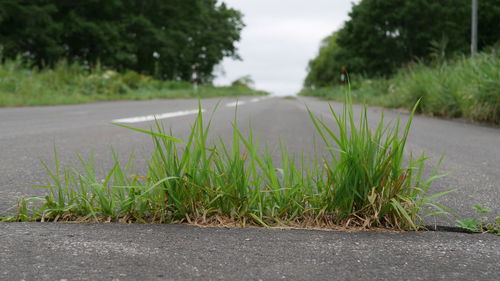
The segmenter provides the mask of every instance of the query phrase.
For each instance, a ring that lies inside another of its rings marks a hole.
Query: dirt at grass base
[[[354,232],[370,231],[381,232],[399,233],[411,230],[399,227],[391,226],[375,226],[363,224],[360,219],[356,219],[350,218],[345,220],[341,223],[334,223],[331,221],[323,219],[318,220],[312,219],[305,219],[292,221],[266,220],[265,224],[258,223],[252,220],[244,219],[237,220],[233,218],[216,215],[208,217],[200,216],[167,222],[151,220],[135,220],[129,217],[125,217],[116,219],[101,217],[87,218],[66,214],[68,215],[58,216],[50,219],[44,218],[33,218],[27,221],[38,222],[47,222],[75,224],[80,223],[91,223],[106,224],[110,223],[127,224],[166,224],[185,225],[206,228],[261,228],[287,230],[310,230],[331,231]],[[422,227],[423,231],[426,228]]]

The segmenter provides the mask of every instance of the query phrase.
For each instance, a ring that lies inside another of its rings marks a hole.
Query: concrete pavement
[[[492,235],[477,235],[441,232],[427,232],[423,233],[343,232],[304,230],[203,228],[176,225],[70,224],[46,223],[0,223],[0,280],[193,280],[418,280],[497,280],[500,273],[498,266],[500,239]]]
[[[210,280],[274,280],[282,278],[304,280],[420,280],[441,279],[468,280],[474,279],[495,280],[499,276],[500,240],[497,236],[442,232],[410,233],[384,233],[366,232],[354,233],[295,230],[241,229],[202,229],[185,226],[153,225],[33,224],[2,224],[0,228],[0,280],[172,280],[187,279]],[[32,184],[44,183],[46,175],[38,159],[51,161],[54,145],[63,164],[75,163],[74,153],[87,155],[94,150],[96,162],[103,167],[111,165],[111,146],[124,158],[133,150],[140,166],[147,159],[152,146],[149,137],[110,124],[110,120],[197,109],[197,100],[155,100],[109,102],[66,106],[0,109],[0,216],[12,213],[9,209],[15,202],[15,196],[43,195],[44,190],[32,188]],[[432,192],[454,189],[457,191],[439,201],[465,215],[475,215],[470,208],[476,204],[491,208],[494,214],[500,214],[500,129],[421,116],[416,116],[407,147],[415,152],[425,152],[433,157],[431,164],[443,153],[447,154],[441,170],[452,175],[437,181]],[[315,113],[328,119],[328,103],[314,99],[287,100],[276,98],[251,102],[252,98],[242,98],[238,110],[238,121],[241,128],[251,123],[255,133],[272,146],[278,143],[280,137],[288,143],[291,151],[311,153],[314,130],[308,117],[304,103]],[[213,118],[213,134],[230,140],[235,99],[222,99]],[[185,115],[162,120],[166,128],[172,128],[174,135],[181,138],[186,135],[196,115]],[[201,100],[208,115],[220,99]],[[454,221],[432,217],[427,224],[453,225]],[[380,108],[369,108],[370,121],[376,123]],[[389,121],[398,114],[390,110],[385,113]],[[148,128],[152,122],[143,122],[131,125]],[[333,104],[339,110],[341,105]]]

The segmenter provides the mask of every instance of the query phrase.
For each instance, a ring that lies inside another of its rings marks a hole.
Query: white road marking
[[[149,115],[145,116],[141,116],[126,118],[112,120],[113,123],[136,123],[150,121],[164,119],[183,116],[197,114],[199,111],[199,109],[194,109],[192,110],[188,110],[172,112],[159,114]],[[205,112],[204,108],[203,110],[202,108],[201,112]]]
[[[272,97],[268,96],[266,97],[254,98],[249,101],[251,102],[257,102],[271,98]]]
[[[274,96],[264,96],[262,97],[254,98],[250,101],[253,102],[257,102],[270,99],[274,98]]]
[[[243,105],[249,102],[252,103],[258,102],[264,100],[271,98],[273,98],[269,96],[264,97],[254,98],[253,98],[248,101],[239,101],[231,102],[224,105],[227,107],[234,107],[238,106]]]
[[[173,112],[158,114],[134,117],[117,119],[110,121],[116,123],[135,123],[151,121],[164,119],[183,116],[196,114],[200,111],[197,109],[188,110]],[[249,102],[253,103],[256,102],[271,98],[272,97],[262,97],[258,98],[253,98],[248,101],[239,101],[231,102],[224,105],[227,107],[234,107],[243,105]],[[206,111],[203,108],[201,111],[204,112]]]
[[[231,102],[226,104],[225,106],[228,107],[233,107],[240,106],[244,104],[246,104],[246,102],[244,101],[237,101],[235,102]]]

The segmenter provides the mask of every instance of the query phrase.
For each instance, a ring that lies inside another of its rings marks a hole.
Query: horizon
[[[308,63],[318,52],[321,41],[335,31],[341,28],[347,18],[353,2],[358,1],[346,0],[337,1],[319,0],[306,2],[299,0],[288,0],[285,9],[282,1],[261,1],[225,0],[226,6],[242,11],[245,27],[242,32],[241,39],[237,44],[238,53],[243,60],[237,61],[231,58],[226,58],[216,67],[214,85],[226,85],[239,78],[248,75],[255,81],[255,87],[261,90],[268,91],[277,96],[296,95],[302,87]]]

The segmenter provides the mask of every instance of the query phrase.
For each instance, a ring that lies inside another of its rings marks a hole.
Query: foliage
[[[20,1],[0,0],[0,41],[4,48],[4,55],[9,58],[15,58],[19,53],[35,61],[38,66],[53,66],[63,58],[84,65],[94,65],[98,63],[122,72],[129,70],[167,80],[190,80],[193,65],[196,65],[198,73],[203,82],[210,80],[213,67],[228,56],[237,58],[235,43],[240,40],[240,32],[243,27],[240,12],[227,7],[224,3],[218,5],[217,0],[166,0],[162,1],[144,0],[109,0],[105,1],[91,0],[74,0],[70,1],[52,0],[38,1],[32,0]]]
[[[254,80],[252,79],[250,75],[246,75],[235,80],[231,83],[231,86],[242,87],[253,87],[255,84]]]
[[[494,220],[494,222],[490,222],[487,216],[491,211],[490,209],[486,208],[477,205],[473,208],[484,216],[480,218],[468,218],[457,220],[457,226],[469,231],[473,232],[486,233],[492,233],[496,234],[500,236],[500,216],[497,216]]]
[[[463,58],[450,63],[444,63],[432,68],[419,64],[415,64],[407,70],[399,72],[393,79],[393,93],[390,93],[389,98],[392,106],[396,107],[407,106],[417,99],[423,99],[422,105],[417,109],[423,113],[449,117],[463,117],[473,120],[495,123],[500,123],[500,56],[484,54],[475,58]]]
[[[307,71],[308,72],[303,85],[308,88],[319,88],[328,86],[332,86],[338,83],[342,63],[337,59],[337,54],[341,51],[336,42],[338,33],[336,32],[326,38],[321,43],[319,53],[315,58],[309,61]]]
[[[324,87],[338,85],[344,67],[348,73],[356,69],[362,69],[362,61],[355,57],[352,57],[351,54],[342,48],[336,43],[339,36],[339,32],[335,32],[323,40],[320,47],[319,54],[313,59],[309,61],[307,69],[307,75],[304,81],[305,88],[315,89]]]
[[[252,130],[245,136],[234,121],[232,143],[209,140],[211,122],[204,123],[201,106],[198,116],[189,136],[184,142],[166,134],[162,126],[157,122],[155,131],[147,131],[126,126],[120,126],[152,135],[155,149],[145,175],[137,175],[133,167],[133,156],[123,165],[115,154],[115,167],[99,177],[91,156],[89,161],[80,158],[83,169],[61,168],[56,156],[53,170],[44,164],[50,177],[49,184],[39,187],[49,189],[49,195],[42,198],[20,199],[18,214],[3,219],[13,221],[105,221],[155,223],[187,222],[198,224],[220,224],[229,223],[239,225],[319,227],[387,227],[399,229],[419,229],[423,215],[429,211],[426,206],[436,207],[436,213],[445,213],[444,208],[432,202],[444,193],[429,195],[428,191],[433,180],[439,177],[435,169],[430,178],[423,178],[424,165],[427,158],[423,156],[404,159],[405,145],[411,125],[411,117],[401,132],[399,118],[388,127],[381,116],[380,124],[373,130],[368,127],[366,107],[361,115],[359,123],[355,123],[351,101],[348,97],[343,111],[339,113],[330,110],[336,126],[332,128],[309,111],[314,125],[330,153],[309,161],[303,154],[299,157],[289,151],[285,144],[280,145],[281,159],[277,162],[268,148],[263,150]],[[339,134],[334,134],[333,130],[339,130]]]
[[[77,63],[69,63],[63,60],[55,64],[53,68],[38,69],[37,67],[30,67],[19,58],[15,60],[6,59],[0,66],[0,106],[20,106],[81,103],[93,101],[128,99],[176,98],[230,96],[255,95],[263,95],[268,94],[248,87],[216,87],[209,85],[202,85],[197,92],[193,90],[190,83],[181,81],[171,81],[157,80],[153,78],[130,70],[123,73],[104,68],[99,64],[89,69]]]
[[[458,54],[470,53],[470,25],[471,5],[470,0],[444,0],[440,1],[426,0],[363,0],[353,6],[348,19],[341,29],[328,37],[322,42],[318,56],[310,62],[307,77],[304,83],[306,87],[315,88],[338,84],[341,66],[347,67],[350,73],[367,75],[369,78],[392,75],[400,68],[415,60],[432,60],[437,58],[452,57]],[[479,1],[479,50],[485,50],[499,41],[498,32],[500,25],[498,18],[500,14],[500,0]]]
[[[352,81],[353,85],[353,95],[354,101],[389,107],[400,107],[411,108],[417,100],[422,100],[417,111],[422,113],[452,118],[458,117],[496,124],[500,124],[500,57],[496,54],[482,53],[473,58],[464,57],[430,66],[420,62],[410,65],[406,68],[401,70],[389,79],[364,79],[356,76]],[[330,99],[343,100],[342,87],[330,87],[312,90],[306,88],[299,94],[307,96],[315,96]]]

